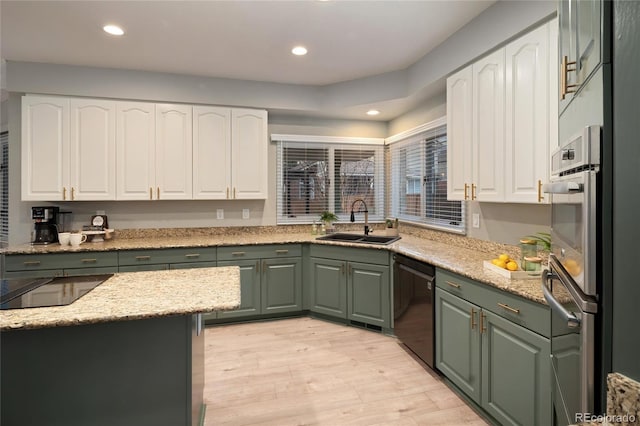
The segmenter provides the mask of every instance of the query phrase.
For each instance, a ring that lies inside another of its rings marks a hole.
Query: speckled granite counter
[[[573,426],[591,426],[595,425],[614,426],[634,426],[640,424],[640,382],[638,382],[618,373],[610,373],[607,378],[607,410],[606,415],[594,415],[586,421]]]
[[[250,245],[290,243],[308,243],[336,245],[383,250],[390,250],[451,271],[542,304],[546,304],[542,292],[539,279],[510,280],[493,272],[484,270],[482,261],[491,259],[502,252],[511,250],[509,254],[514,257],[518,257],[517,248],[451,235],[426,231],[413,234],[404,233],[401,227],[401,240],[389,245],[381,245],[320,241],[308,232],[300,232],[300,228],[294,228],[288,231],[281,227],[244,228],[242,233],[232,229],[229,233],[206,234],[207,232],[191,232],[185,231],[174,233],[167,231],[160,237],[149,237],[149,234],[131,234],[126,238],[119,238],[99,243],[84,243],[79,249],[63,248],[56,244],[49,246],[32,246],[28,244],[12,246],[2,250],[7,254],[28,254],[85,251],[102,251],[169,248]]]
[[[174,315],[188,315],[196,313],[236,309],[240,303],[240,275],[238,267],[219,267],[192,269],[123,273],[118,273],[70,305],[42,308],[31,308],[0,311],[0,330],[28,329],[76,325],[159,317]]]

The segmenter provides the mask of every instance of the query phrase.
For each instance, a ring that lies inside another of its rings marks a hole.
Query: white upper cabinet
[[[506,46],[506,152],[505,165],[507,167],[505,200],[513,202],[546,202],[541,191],[541,184],[549,179],[549,157],[550,140],[555,136],[550,134],[551,108],[551,97],[549,63],[550,58],[549,45],[550,24],[547,24],[529,33]]]
[[[231,188],[231,109],[222,107],[193,106],[193,199],[229,199]]]
[[[549,150],[557,145],[557,103],[556,99],[557,75],[551,72],[557,48],[556,26],[558,20],[553,20],[481,59],[447,79],[448,169],[448,199],[499,202],[548,203],[541,191],[541,184],[549,179]]]
[[[70,151],[69,182],[72,200],[116,200],[116,170],[115,117],[116,113],[115,102],[89,99],[70,99],[70,106]]]
[[[268,142],[267,112],[263,110],[243,109],[232,109],[232,146],[231,153],[232,165],[231,169],[232,179],[232,199],[266,199],[268,195],[268,177],[267,162]]]
[[[156,144],[155,148],[156,170],[156,199],[162,199],[183,200],[192,198],[192,106],[186,105],[156,104]]]
[[[470,199],[471,194],[473,151],[472,139],[473,131],[472,123],[473,109],[472,101],[473,95],[472,85],[473,77],[472,67],[468,66],[447,78],[447,191],[449,200],[463,200]]]
[[[129,102],[117,102],[116,128],[117,132],[116,142],[117,146],[117,200],[148,200],[156,198],[154,191],[156,179],[155,172],[155,105],[151,103]]]
[[[473,156],[474,160],[472,164],[473,172],[473,180],[471,184],[471,199],[482,201],[502,201],[504,197],[504,134],[505,116],[504,112],[505,94],[505,61],[504,50],[502,49],[493,53],[473,64]]]
[[[22,99],[22,162],[21,166],[22,182],[22,200],[60,201],[65,199],[69,173],[69,99],[49,97],[25,96]]]

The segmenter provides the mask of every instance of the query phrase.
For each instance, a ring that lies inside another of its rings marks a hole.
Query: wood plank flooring
[[[247,425],[363,425],[484,425],[488,424],[443,383],[440,377],[413,359],[394,338],[378,333],[310,318],[305,317],[265,322],[208,327],[206,331],[205,369],[206,373],[204,396],[207,405],[205,426],[232,425],[236,426]]]

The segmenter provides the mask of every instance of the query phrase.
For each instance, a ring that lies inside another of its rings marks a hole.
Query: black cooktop
[[[39,307],[58,306],[70,304],[90,291],[112,276],[114,274],[104,274],[102,275],[92,275],[68,277],[4,279],[0,281],[0,310]]]

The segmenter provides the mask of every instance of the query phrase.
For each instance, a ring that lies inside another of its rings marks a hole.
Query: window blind
[[[391,215],[405,220],[423,223],[436,228],[460,232],[465,232],[464,213],[464,204],[459,201],[447,201],[447,143],[446,126],[438,126],[394,143],[390,147],[389,151],[391,158]]]
[[[335,212],[341,222],[349,220],[351,207],[355,200],[362,199],[366,202],[370,221],[382,221],[384,214],[383,194],[384,180],[383,145],[343,144],[315,142],[277,141],[277,220],[278,224],[297,223],[310,223],[317,221],[323,211]],[[361,209],[360,202],[355,207],[357,211]]]
[[[0,242],[5,244],[8,243],[8,214],[9,210],[8,177],[8,132],[4,132],[0,133],[0,191],[1,195],[0,202]]]

